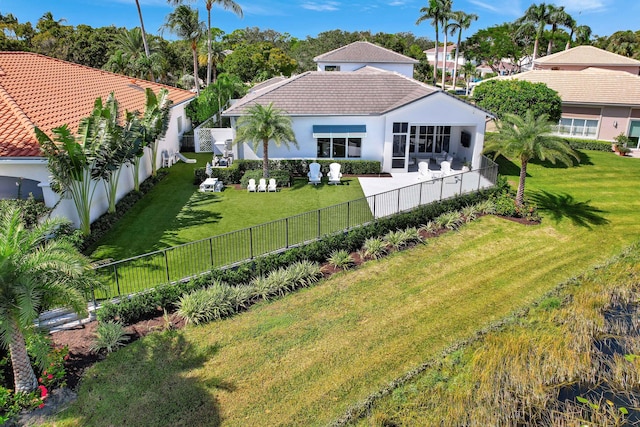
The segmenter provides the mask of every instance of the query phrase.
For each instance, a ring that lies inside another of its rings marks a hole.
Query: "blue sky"
[[[228,33],[235,29],[256,26],[262,29],[272,29],[302,39],[328,30],[339,29],[347,31],[368,30],[375,32],[408,32],[434,39],[434,29],[426,22],[416,27],[415,22],[419,15],[419,9],[427,4],[427,0],[296,0],[292,1],[272,0],[237,0],[244,10],[244,19],[240,18],[214,5],[212,16],[212,26],[221,28]],[[46,11],[51,11],[55,19],[65,19],[67,25],[85,24],[95,27],[114,25],[130,28],[139,25],[135,0],[0,0],[0,14],[13,13],[21,22],[30,21],[34,24]],[[579,24],[588,24],[596,35],[609,35],[618,30],[639,30],[640,0],[556,0],[555,4],[564,6]],[[454,9],[477,14],[479,19],[466,34],[470,35],[479,29],[517,19],[532,2],[528,0],[453,0]],[[156,35],[166,16],[172,9],[165,0],[140,0],[146,30]],[[202,20],[206,20],[206,11],[203,0],[189,3],[199,8]]]

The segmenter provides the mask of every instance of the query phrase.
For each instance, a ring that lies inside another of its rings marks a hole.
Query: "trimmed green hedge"
[[[284,171],[288,172],[290,176],[306,176],[309,170],[309,163],[318,162],[321,166],[321,171],[326,175],[329,171],[329,165],[334,162],[342,165],[341,171],[343,174],[356,175],[377,174],[381,173],[381,164],[379,161],[357,160],[304,160],[297,159],[293,160],[269,160],[269,167],[270,175],[275,171]],[[241,160],[234,161],[231,167],[225,168],[213,168],[212,173],[212,177],[217,178],[227,184],[239,184],[246,171],[252,170],[262,170],[262,160]],[[198,185],[206,179],[205,167],[195,169],[194,185]]]
[[[597,151],[612,152],[612,144],[610,141],[606,141],[589,139],[584,139],[564,138],[571,148],[575,150],[592,150]]]

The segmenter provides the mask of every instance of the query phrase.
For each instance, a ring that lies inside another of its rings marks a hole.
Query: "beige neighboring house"
[[[634,142],[633,148],[639,148],[640,128],[640,61],[635,60],[590,46],[580,46],[538,59],[534,62],[534,70],[510,76],[496,77],[498,79],[514,79],[544,83],[559,94],[562,100],[562,116],[556,128],[559,135],[578,138],[590,138],[609,141],[613,141],[616,136],[623,134],[630,137]]]

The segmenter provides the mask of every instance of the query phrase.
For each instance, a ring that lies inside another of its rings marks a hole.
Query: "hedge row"
[[[326,175],[329,171],[329,165],[334,162],[342,165],[341,172],[344,174],[356,175],[377,174],[381,173],[381,164],[379,161],[357,160],[347,160],[343,161],[329,160],[307,160],[294,159],[290,160],[269,160],[269,167],[270,173],[274,171],[286,171],[292,176],[306,176],[309,170],[309,163],[316,162],[321,165],[321,171]],[[212,173],[212,177],[217,178],[227,184],[236,184],[240,183],[243,176],[248,170],[262,170],[262,160],[236,160],[229,168],[213,168]],[[194,182],[197,186],[206,179],[205,167],[195,169],[195,177]]]
[[[612,152],[612,143],[608,141],[595,140],[589,139],[583,139],[565,138],[565,140],[573,150],[592,150],[597,151]]]
[[[276,180],[277,187],[283,187],[291,185],[292,181],[291,177],[288,171],[282,170],[275,170],[270,172],[269,177]],[[246,188],[248,183],[250,179],[254,179],[257,184],[263,176],[263,172],[260,168],[260,170],[250,170],[246,171],[242,178],[240,183],[243,188]]]
[[[179,299],[184,293],[207,287],[218,281],[223,281],[232,286],[239,286],[250,281],[254,278],[301,261],[307,261],[321,263],[325,262],[335,250],[341,249],[351,252],[359,250],[368,238],[385,236],[388,232],[414,227],[418,227],[446,212],[458,210],[468,205],[472,205],[507,191],[508,185],[505,179],[500,179],[496,187],[476,193],[464,195],[420,207],[412,211],[377,220],[365,226],[353,229],[348,232],[327,236],[320,240],[306,245],[293,248],[283,252],[267,255],[245,263],[233,269],[216,269],[193,280],[172,285],[162,285],[143,293],[133,295],[116,304],[105,302],[96,314],[99,321],[119,320],[126,324],[159,314],[163,309],[174,310]]]

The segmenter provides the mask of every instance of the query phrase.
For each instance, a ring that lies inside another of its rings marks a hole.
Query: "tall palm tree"
[[[452,13],[453,24],[452,22],[453,28],[457,30],[458,36],[454,64],[454,69],[453,78],[454,90],[456,82],[458,66],[459,54],[462,37],[462,31],[467,29],[471,27],[472,22],[478,20],[478,15],[472,13],[468,14],[463,11],[456,11]]]
[[[576,27],[574,31],[576,44],[580,45],[589,44],[592,34],[592,30],[589,26],[585,25],[581,25]]]
[[[562,138],[551,135],[552,125],[549,121],[548,115],[543,114],[536,118],[531,110],[528,110],[523,117],[512,114],[506,114],[501,121],[496,122],[497,133],[494,137],[490,138],[485,145],[485,152],[495,152],[496,156],[501,155],[509,159],[519,159],[521,164],[516,200],[516,205],[522,206],[524,201],[525,182],[528,162],[533,159],[548,160],[555,164],[557,160],[567,165],[573,165],[573,159],[579,161],[579,157]]]
[[[466,85],[466,96],[470,95],[469,94],[469,87],[471,79],[476,76],[476,67],[471,61],[467,61],[463,66],[461,70],[465,77]]]
[[[452,0],[429,0],[428,6],[422,7],[420,10],[421,15],[416,22],[416,26],[424,21],[431,20],[431,24],[435,29],[435,57],[434,66],[433,85],[435,86],[437,82],[438,57],[439,41],[439,31],[440,25],[442,25],[451,10],[452,4]]]
[[[540,3],[539,5],[533,4],[526,10],[524,15],[516,21],[522,30],[526,27],[532,27],[535,33],[535,36],[532,60],[534,60],[538,57],[539,41],[542,37],[546,26],[549,20],[549,7],[544,3]]]
[[[231,11],[241,18],[243,18],[243,10],[239,4],[232,0],[204,0],[207,11],[207,52],[208,50],[207,59],[207,77],[206,84],[207,86],[212,82],[212,71],[213,67],[212,48],[211,19],[211,8],[216,4],[222,7],[223,9]],[[168,0],[169,4],[175,5],[180,4],[183,0]],[[214,76],[213,81],[216,81]]]
[[[283,111],[274,107],[272,102],[265,107],[259,104],[255,104],[247,110],[247,114],[241,117],[237,121],[237,129],[234,144],[249,143],[256,152],[260,143],[262,143],[263,153],[263,178],[269,178],[268,159],[268,152],[269,142],[273,141],[276,146],[284,145],[288,148],[289,144],[293,144],[297,149],[298,144],[293,131],[291,118]]]
[[[553,38],[558,29],[558,26],[563,26],[569,28],[575,21],[565,10],[564,6],[557,7],[553,5],[548,5],[548,9],[549,15],[548,20],[548,24],[551,25],[551,30],[548,43],[547,51],[547,55],[550,55],[552,53],[553,45]]]
[[[37,388],[38,383],[28,356],[24,337],[33,327],[33,322],[42,310],[58,305],[70,307],[78,313],[86,313],[86,302],[82,294],[94,280],[87,277],[88,261],[69,242],[55,238],[56,231],[63,222],[59,219],[48,220],[30,229],[26,229],[19,208],[9,208],[0,215],[0,296],[0,339],[3,345],[9,348],[16,392],[31,392]]]
[[[174,34],[190,43],[193,59],[193,67],[195,86],[197,95],[199,95],[198,61],[197,52],[197,44],[204,31],[204,23],[199,20],[199,15],[197,10],[185,5],[180,5],[166,17],[165,23],[160,30],[167,29]]]

